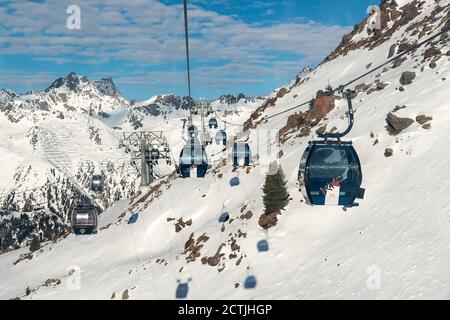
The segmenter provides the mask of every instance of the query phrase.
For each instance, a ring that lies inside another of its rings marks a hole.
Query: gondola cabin
[[[147,164],[158,164],[158,160],[160,159],[161,155],[159,150],[155,148],[153,148],[150,150],[145,151],[145,159]]]
[[[193,125],[189,125],[187,131],[188,129],[188,134],[191,138],[199,136],[198,135],[198,129],[197,127]]]
[[[226,145],[227,143],[227,135],[226,131],[222,130],[221,130],[217,132],[215,137],[216,143],[216,144],[220,145],[221,144]]]
[[[75,234],[91,234],[96,232],[98,223],[98,213],[96,207],[88,203],[83,203],[83,202],[75,205],[72,213],[71,220],[72,227]]]
[[[91,180],[91,190],[95,192],[102,192],[104,189],[104,177],[101,175],[94,175]]]
[[[218,127],[218,122],[216,118],[211,118],[209,121],[209,128],[212,129],[217,129]]]
[[[160,151],[158,149],[154,148],[150,151],[150,156],[151,160],[158,160],[160,157]]]
[[[205,144],[207,145],[211,145],[213,142],[213,140],[210,133],[209,132],[205,132],[204,136]]]
[[[232,152],[232,158],[233,164],[235,167],[240,166],[250,166],[251,162],[251,155],[250,146],[246,143],[240,142],[236,142],[233,147]]]
[[[364,189],[360,189],[362,182],[362,174],[360,161],[356,152],[351,142],[325,141],[312,141],[309,144],[302,157],[299,169],[298,179],[300,187],[304,197],[309,204],[314,205],[334,205],[351,207],[355,205],[354,200],[364,198]]]
[[[194,115],[198,115],[199,114],[199,110],[201,108],[198,106],[192,106],[191,108],[193,116]]]
[[[180,157],[180,165],[179,169],[182,177],[185,178],[204,178],[208,169],[208,161],[207,156],[204,145],[201,145],[197,139],[190,139],[181,152]]]

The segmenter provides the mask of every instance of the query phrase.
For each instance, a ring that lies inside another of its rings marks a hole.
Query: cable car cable
[[[402,57],[411,52],[417,49],[430,42],[436,38],[450,31],[450,27],[441,29],[441,31],[432,36],[413,46],[407,50],[389,59],[385,62],[365,73],[353,79],[342,85],[338,86],[330,92],[334,93],[337,91],[342,93],[346,87],[367,76],[371,74],[385,66],[393,62],[397,59]],[[264,118],[262,119],[266,120],[270,119],[301,107],[308,104],[312,103],[315,99],[310,100],[296,106],[283,111]]]
[[[430,42],[439,36],[449,31],[450,31],[450,27],[446,27],[448,28],[443,28],[441,31],[430,37],[415,45],[401,53],[387,60],[387,61],[380,65],[376,67],[356,78],[348,82],[341,86],[338,86],[344,88],[365,77],[369,75],[387,65],[404,56],[422,46]]]
[[[217,118],[225,124],[232,125],[230,126],[244,127],[244,125],[242,124],[237,124],[231,123],[227,121],[223,120],[220,116],[218,116],[217,110],[215,113],[216,117]]]
[[[190,67],[190,63],[189,44],[188,21],[187,4],[187,0],[183,0],[184,8],[184,19],[185,39],[186,56],[187,60],[187,70],[188,90],[188,105],[190,113],[190,117],[189,119],[192,123],[192,111],[191,98],[192,100],[191,93],[191,86]]]

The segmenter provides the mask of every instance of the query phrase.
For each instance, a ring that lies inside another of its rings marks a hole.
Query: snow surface
[[[254,166],[249,174],[243,168],[234,173],[230,163],[203,179],[177,179],[166,177],[154,184],[163,183],[158,192],[139,203],[139,198],[117,202],[100,216],[101,227],[97,235],[77,236],[72,234],[56,243],[46,243],[42,251],[34,254],[33,259],[13,264],[28,247],[0,255],[0,298],[56,299],[120,299],[126,289],[131,299],[174,299],[178,280],[189,283],[188,299],[450,299],[450,249],[450,205],[446,185],[450,178],[449,112],[450,102],[450,65],[448,56],[443,55],[434,70],[420,60],[425,47],[417,51],[418,61],[410,58],[399,67],[381,74],[379,80],[389,84],[384,90],[359,94],[355,100],[355,127],[347,138],[353,141],[363,166],[363,187],[367,189],[365,199],[360,201],[360,206],[345,211],[338,207],[310,207],[304,203],[296,181],[300,158],[311,137],[293,138],[280,147],[285,154],[279,161],[286,174],[292,199],[276,226],[266,233],[257,225],[258,218],[263,211],[261,186],[264,180],[264,162]],[[404,28],[384,44],[370,51],[357,50],[320,66],[308,75],[309,80],[294,88],[263,114],[272,115],[308,100],[320,89],[324,89],[329,82],[334,87],[364,72],[369,62],[375,65],[384,61],[391,45],[401,38]],[[415,123],[397,136],[390,136],[385,129],[385,117],[398,105],[408,107],[397,112],[398,116],[413,118],[423,114],[433,117],[431,130],[425,130]],[[177,147],[182,146],[181,123],[178,119],[156,119],[146,119],[148,125],[163,126],[176,155]],[[193,232],[196,239],[204,233],[210,238],[200,250],[201,256],[191,263],[186,263],[185,244]],[[342,128],[346,123],[341,119],[346,107],[341,102],[328,116],[327,125]],[[221,251],[226,257],[215,267],[201,264],[201,257],[213,256],[222,243],[227,244]],[[402,92],[398,91],[401,72],[414,70],[418,77]],[[287,115],[272,118],[257,129],[278,130],[286,124]],[[185,222],[192,218],[192,224],[175,233],[175,222],[167,219],[182,217]],[[243,288],[244,280],[249,274],[257,277],[257,287],[251,291]],[[256,245],[260,239],[268,239],[270,251],[258,254]],[[231,259],[230,233],[240,246],[237,258]],[[380,287],[374,290],[369,284],[373,270],[379,271]],[[218,218],[226,210],[234,221],[225,223],[223,233]],[[250,113],[243,113],[230,118],[230,122],[244,123]],[[240,219],[243,204],[254,214],[250,220]],[[140,213],[136,224],[126,224],[133,211]],[[238,175],[241,185],[231,188],[228,181]],[[43,286],[47,279],[60,279],[60,285]],[[12,162],[27,155],[24,151],[9,156]],[[384,155],[385,148],[393,148],[394,156],[387,159]],[[375,74],[361,81],[367,84],[375,81]],[[250,138],[251,149],[257,150],[257,140]],[[450,49],[447,43],[440,51],[446,52]],[[25,297],[27,286],[33,291]],[[449,1],[440,1],[441,5],[448,6]],[[240,129],[235,127],[231,131],[237,134]],[[75,284],[78,276],[80,281],[79,288]],[[238,237],[239,230],[247,235]],[[242,261],[237,267],[236,262],[242,256]]]

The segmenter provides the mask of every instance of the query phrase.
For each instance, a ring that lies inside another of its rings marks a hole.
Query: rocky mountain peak
[[[45,92],[49,92],[52,88],[53,89],[64,87],[71,91],[80,91],[80,87],[84,84],[88,82],[89,82],[85,76],[81,76],[76,74],[75,72],[71,72],[65,77],[63,77],[59,78],[52,83],[45,91]]]
[[[0,89],[0,103],[4,103],[13,101],[15,98],[19,96],[20,95],[11,90],[7,89]]]
[[[308,66],[304,66],[297,75],[297,78],[301,78],[307,75],[313,70],[312,68]]]
[[[154,102],[155,104],[159,104],[168,106],[172,106],[176,108],[179,108],[181,104],[181,97],[169,94],[167,95],[163,95],[157,96]]]
[[[244,100],[251,99],[242,94],[243,93],[239,93],[237,96],[229,94],[227,95],[222,95],[219,99],[220,103],[229,105],[234,104],[242,100]]]
[[[114,97],[122,97],[121,93],[117,88],[112,78],[108,77],[109,78],[104,78],[93,82],[94,86],[102,93],[109,96]]]

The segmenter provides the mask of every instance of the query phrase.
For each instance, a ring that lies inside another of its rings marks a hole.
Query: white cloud
[[[74,0],[45,0],[41,3],[15,0],[5,2],[0,11],[0,19],[2,23],[0,30],[0,55],[30,54],[36,61],[52,61],[58,64],[80,63],[85,64],[99,64],[117,60],[124,61],[130,65],[149,67],[162,64],[184,63],[184,25],[181,5],[166,5],[156,0],[135,0],[127,2],[120,0],[79,0],[74,2],[81,7],[81,30],[70,30],[66,28],[66,6],[73,4]],[[223,15],[200,7],[205,0],[197,0],[190,8],[189,15],[190,19],[192,59],[201,65],[193,70],[195,81],[223,81],[227,82],[229,77],[239,77],[244,82],[266,75],[276,74],[294,74],[306,63],[318,62],[330,52],[338,43],[342,35],[351,28],[347,27],[324,25],[311,21],[304,21],[266,25],[253,24],[247,23],[236,17]],[[274,2],[252,1],[250,5],[270,11]],[[138,81],[139,77],[124,77],[119,81],[130,84]],[[167,80],[171,72],[164,72],[151,74]],[[213,64],[220,67],[201,67],[208,64]],[[145,82],[150,79],[141,77],[141,81]],[[280,63],[280,59],[287,63]]]

